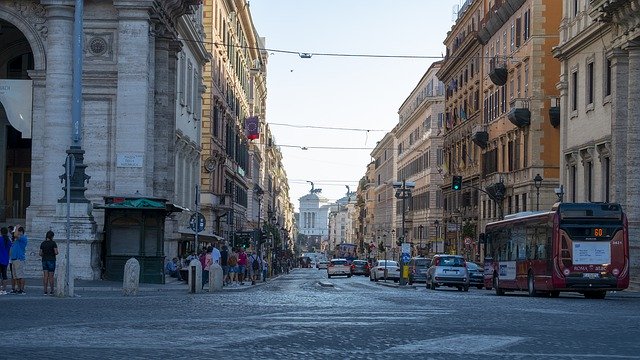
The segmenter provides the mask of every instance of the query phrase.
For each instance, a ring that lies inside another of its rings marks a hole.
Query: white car
[[[327,273],[329,279],[333,276],[340,275],[346,276],[350,278],[352,276],[351,272],[351,268],[346,259],[333,259],[329,261],[327,268]]]
[[[326,260],[319,260],[317,264],[317,269],[327,269],[329,262]]]
[[[400,278],[400,270],[399,266],[397,262],[392,260],[378,260],[375,264],[371,269],[370,274],[370,281],[378,281],[381,279],[391,279],[397,282]]]

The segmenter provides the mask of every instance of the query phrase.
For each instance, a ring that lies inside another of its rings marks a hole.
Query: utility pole
[[[396,190],[395,197],[401,199],[402,199],[402,209],[401,230],[402,232],[398,242],[401,247],[406,241],[405,237],[406,233],[405,226],[406,198],[411,197],[411,191],[415,186],[415,182],[406,181],[404,179],[400,182],[393,182],[393,186]],[[401,271],[399,285],[406,285],[405,270],[404,253],[405,252],[401,251],[399,258],[400,269]]]

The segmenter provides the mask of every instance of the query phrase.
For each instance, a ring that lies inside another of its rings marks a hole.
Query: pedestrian
[[[237,267],[238,256],[236,253],[234,248],[232,248],[230,255],[229,253],[228,261],[230,280],[230,284],[234,287],[237,283],[236,282],[236,277],[238,273],[238,265]]]
[[[211,254],[213,263],[221,264],[220,263],[221,254],[220,251],[214,243]]]
[[[11,288],[12,286],[11,294],[16,294],[18,289],[13,271],[12,261],[11,258],[11,248],[9,251],[9,268],[11,275]],[[11,242],[12,245],[15,240],[14,235],[15,231],[15,227],[13,226],[8,226],[9,238]]]
[[[238,273],[239,281],[240,285],[244,285],[245,269],[246,271],[247,261],[247,254],[245,253],[243,247],[239,248],[238,257]]]
[[[24,269],[24,265],[26,258],[26,248],[28,241],[24,228],[21,226],[16,226],[17,229],[14,233],[15,240],[11,247],[11,256],[13,276],[15,277],[17,287],[16,294],[22,295],[26,294],[25,289]]]
[[[41,244],[39,254],[42,258],[43,280],[44,295],[54,295],[54,276],[56,264],[56,257],[58,254],[58,248],[56,242],[53,240],[54,236],[54,232],[50,230],[46,232],[45,240]],[[47,294],[48,285],[50,289],[49,293]]]
[[[9,254],[12,243],[10,238],[8,229],[5,226],[0,229],[0,295],[4,295],[7,294],[6,289],[7,275],[7,271],[9,264],[10,257]]]
[[[223,285],[227,285],[229,280],[229,270],[228,261],[229,253],[228,249],[226,245],[222,245],[222,251],[220,251],[220,266],[222,267],[223,275]]]
[[[208,246],[205,253],[204,260],[204,264],[202,274],[202,287],[204,290],[204,285],[208,283],[209,281],[209,274],[210,268],[213,262],[212,255],[213,246]]]
[[[260,263],[260,259],[257,254],[258,253],[253,253],[249,256],[248,261],[248,267],[251,281],[251,285],[255,285],[255,282],[260,273],[261,269]]]
[[[182,277],[180,273],[180,269],[181,265],[178,264],[178,258],[174,257],[171,261],[167,262],[167,264],[165,268],[168,274],[172,277],[176,278],[180,281],[183,281]]]

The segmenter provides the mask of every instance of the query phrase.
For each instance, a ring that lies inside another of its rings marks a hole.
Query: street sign
[[[451,232],[458,231],[459,231],[459,225],[455,223],[448,223],[447,226],[447,231]]]
[[[404,264],[405,264],[409,263],[410,259],[410,255],[407,253],[403,253],[402,256],[402,260]]]
[[[202,214],[198,212],[191,215],[189,222],[189,228],[195,232],[202,232],[205,228],[206,222],[205,218]]]
[[[407,254],[411,253],[411,244],[409,243],[402,243],[402,252],[403,254]]]
[[[470,237],[465,237],[464,239],[465,245],[471,245],[472,243],[472,238]]]

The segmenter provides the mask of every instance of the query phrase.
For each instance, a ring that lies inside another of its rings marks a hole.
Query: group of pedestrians
[[[184,262],[187,266],[193,260],[200,260],[202,267],[202,289],[209,282],[209,274],[214,263],[217,264],[222,268],[223,276],[223,286],[235,287],[243,285],[249,281],[253,286],[259,281],[266,281],[269,265],[265,258],[252,251],[247,252],[241,247],[235,247],[231,248],[223,244],[219,250],[217,246],[213,245],[203,249],[199,255],[193,253],[186,258]],[[180,274],[180,270],[183,266],[181,261],[174,257],[171,261],[167,262],[165,269],[167,274],[180,280],[184,280]]]
[[[26,248],[28,243],[28,239],[22,226],[18,225],[0,228],[0,295],[13,294],[26,295],[25,274]],[[58,252],[57,244],[54,240],[54,233],[50,229],[45,236],[45,240],[41,243],[39,253],[42,260],[43,278],[43,285],[44,295],[54,295],[54,277]],[[7,290],[8,273],[11,272],[11,291]]]

